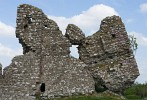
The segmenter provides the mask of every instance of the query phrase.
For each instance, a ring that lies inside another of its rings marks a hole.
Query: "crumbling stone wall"
[[[3,82],[2,69],[2,64],[0,62],[0,97],[2,97],[2,90]]]
[[[0,62],[0,77],[2,77],[2,64]]]
[[[17,15],[17,20],[16,35],[23,47],[23,51],[24,55],[18,56],[12,59],[12,63],[8,67],[4,69],[4,80],[3,87],[2,91],[3,91],[1,98],[7,100],[34,100],[35,95],[41,95],[43,92],[43,96],[49,97],[54,97],[74,95],[83,94],[88,94],[94,92],[94,82],[91,75],[86,69],[86,64],[80,60],[70,57],[70,52],[69,48],[71,45],[68,39],[63,36],[56,23],[52,20],[48,19],[46,15],[39,9],[30,5],[23,4],[25,5],[19,5]],[[41,85],[44,85],[44,89],[41,89]]]
[[[112,17],[108,17],[102,20],[99,31],[98,31],[94,34],[84,39],[79,47],[78,46],[79,51],[80,59],[88,65],[89,65],[88,69],[92,74],[98,86],[101,82],[101,85],[107,88],[112,91],[117,92],[121,92],[126,88],[130,86],[135,80],[138,76],[139,74],[136,62],[131,48],[130,49],[130,44],[127,33],[125,29],[125,27],[120,17],[116,16],[110,16]]]
[[[80,28],[75,25],[71,24],[68,25],[66,31],[65,36],[63,35],[58,26],[53,20],[47,18],[47,16],[40,9],[30,5],[25,4],[18,6],[17,15],[17,19],[16,36],[19,40],[22,45],[23,49],[23,55],[17,56],[12,59],[12,63],[4,69],[2,77],[0,77],[0,99],[5,100],[34,100],[35,96],[42,95],[50,98],[68,96],[72,95],[89,94],[95,92],[95,86],[102,86],[114,92],[121,92],[132,84],[139,74],[137,66],[132,51],[130,47],[129,40],[123,24],[120,17],[116,16],[108,17],[103,20],[100,27],[100,30],[91,36],[86,37]],[[73,45],[79,45],[78,50],[80,56],[79,59],[74,58],[70,56],[70,52],[69,48]]]

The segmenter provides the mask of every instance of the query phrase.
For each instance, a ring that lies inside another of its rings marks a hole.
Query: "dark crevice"
[[[90,44],[86,42],[85,44],[88,45]]]
[[[113,59],[113,56],[111,55],[109,55],[108,58]]]
[[[95,82],[95,91],[98,93],[103,92],[107,90],[109,89],[104,85],[100,84],[102,83],[96,84]]]
[[[24,29],[28,28],[28,25],[26,23],[24,26]]]
[[[97,61],[94,61],[94,63],[97,63]]]
[[[48,28],[48,25],[44,25],[44,28]]]
[[[115,34],[111,34],[112,38],[116,38],[116,35]]]
[[[28,24],[31,24],[32,23],[32,19],[31,15],[27,15],[26,19],[27,19]]]
[[[28,24],[31,24],[32,22],[32,18],[29,18],[28,20]]]
[[[33,19],[32,18],[30,15],[27,15],[26,19],[25,17],[26,24],[24,25],[24,29],[28,28],[28,24],[31,24]]]
[[[121,66],[124,66],[122,65],[124,64],[120,63]]]

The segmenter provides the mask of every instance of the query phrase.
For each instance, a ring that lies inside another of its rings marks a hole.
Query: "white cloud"
[[[22,49],[20,48],[21,49],[16,49],[14,50],[10,48],[5,46],[0,43],[0,56],[14,57],[14,56],[22,54]]]
[[[17,55],[21,55],[22,53],[22,49],[20,48],[13,49],[5,46],[0,43],[0,62],[3,66],[4,67],[8,66],[11,62],[11,61],[13,58],[14,57]]]
[[[55,20],[59,26],[63,33],[64,35],[65,31],[65,30],[68,24],[71,23],[76,25],[80,27],[86,34],[86,35],[90,35],[93,32],[97,31],[99,28],[100,23],[102,19],[108,16],[117,15],[119,14],[115,11],[115,9],[113,8],[102,4],[98,4],[96,5],[95,5],[89,8],[88,10],[81,12],[81,14],[73,16],[73,17],[68,18],[60,16],[61,17],[55,16],[48,15],[50,16],[47,16],[51,19]]]
[[[11,36],[15,35],[15,28],[9,25],[7,25],[4,23],[0,21],[0,36]]]
[[[16,55],[19,55],[22,54],[22,49],[19,46],[17,49],[16,47],[13,47],[13,45],[11,47],[8,47],[4,45],[2,43],[0,43],[0,63],[2,63],[2,64],[5,67],[5,66],[8,66],[10,63],[13,57],[15,57]],[[9,40],[7,38],[13,38],[11,40],[13,40],[13,41],[7,41],[7,42],[3,41],[3,43],[7,44],[7,45],[10,45],[8,43],[12,44],[13,42],[15,43],[14,41],[15,41],[14,38],[15,37],[15,28],[0,21],[0,37],[3,37],[3,40]],[[2,42],[2,40],[0,42]],[[16,45],[16,44],[15,45]]]
[[[138,42],[139,46],[147,46],[147,37],[143,36],[143,34],[135,32],[129,32],[130,35],[134,35],[137,39],[137,44]]]
[[[145,13],[146,11],[147,13],[147,3],[143,3],[145,4],[141,4],[140,7],[140,11]]]

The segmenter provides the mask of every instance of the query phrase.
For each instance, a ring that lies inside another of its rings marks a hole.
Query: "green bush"
[[[124,96],[129,99],[128,97],[132,97],[133,98],[134,96],[134,99],[136,95],[136,98],[143,98],[147,97],[147,83],[143,84],[136,83],[131,87],[129,88],[124,91]]]
[[[124,95],[135,95],[136,94],[135,87],[133,86],[129,88],[124,91]]]

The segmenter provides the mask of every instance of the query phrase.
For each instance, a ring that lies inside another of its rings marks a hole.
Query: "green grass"
[[[120,100],[120,99],[113,97],[105,97],[91,96],[85,96],[81,97],[70,97],[66,98],[52,99],[53,100]]]

